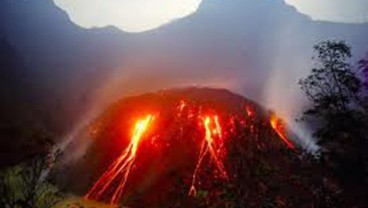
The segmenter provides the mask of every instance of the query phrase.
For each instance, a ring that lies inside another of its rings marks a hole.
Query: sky
[[[156,28],[175,19],[184,17],[196,11],[201,1],[202,0],[165,0],[164,4],[162,0],[54,0],[54,2],[68,13],[72,21],[79,25],[87,28],[96,27],[101,27],[113,25],[124,31],[131,32],[140,32]]]
[[[196,11],[202,0],[164,0],[151,0],[68,0],[54,0],[54,2],[68,13],[72,21],[81,26],[87,28],[96,27],[113,26],[117,27],[126,32],[142,32],[156,28],[173,20],[187,16]],[[296,7],[299,12],[309,15],[312,19],[339,22],[368,22],[368,0],[283,0],[287,3]]]
[[[312,19],[318,20],[322,20],[338,22],[355,23],[368,22],[368,0],[284,0],[289,4],[295,6],[300,12],[308,15],[312,17]]]

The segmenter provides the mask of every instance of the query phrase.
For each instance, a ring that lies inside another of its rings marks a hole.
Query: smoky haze
[[[308,131],[296,125],[294,120],[301,111],[305,103],[296,81],[308,73],[311,67],[312,46],[319,41],[329,39],[343,39],[353,47],[355,56],[359,58],[367,51],[368,24],[345,24],[314,21],[280,0],[268,0],[246,1],[242,0],[226,1],[204,0],[197,12],[183,19],[176,20],[157,29],[137,34],[125,33],[113,27],[83,29],[72,23],[66,13],[60,9],[50,0],[16,1],[4,0],[0,2],[1,24],[1,36],[14,50],[24,65],[23,69],[27,75],[23,93],[33,95],[31,106],[44,117],[42,122],[71,139],[76,129],[103,110],[106,105],[124,96],[167,88],[186,86],[208,86],[220,88],[226,88],[258,102],[268,108],[273,109],[288,121],[301,138],[301,142],[307,144],[311,142]]]

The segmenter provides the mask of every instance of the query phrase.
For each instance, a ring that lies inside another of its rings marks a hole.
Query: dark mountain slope
[[[50,138],[50,134],[45,127],[45,118],[43,114],[37,113],[34,99],[38,99],[33,95],[33,90],[28,84],[30,75],[27,72],[26,68],[22,59],[17,52],[4,37],[0,37],[0,99],[1,97],[0,107],[0,169],[4,166],[17,164],[28,156],[37,152],[43,151],[44,145]]]
[[[49,0],[42,0],[20,1],[5,0],[0,2],[0,35],[6,37],[7,41],[17,50],[19,56],[23,61],[24,68],[22,70],[29,75],[28,84],[26,88],[32,88],[35,94],[37,104],[38,108],[50,117],[59,118],[49,122],[51,126],[58,131],[64,131],[69,130],[72,125],[76,123],[79,116],[83,113],[88,100],[93,91],[105,80],[106,76],[102,71],[109,70],[114,66],[118,65],[116,57],[122,58],[123,42],[115,41],[109,38],[109,34],[115,32],[115,29],[93,30],[86,30],[75,25],[70,21],[66,13],[55,6],[53,2]],[[123,34],[119,30],[119,35]]]
[[[182,68],[182,76],[193,76],[211,79],[233,80],[237,81],[236,90],[259,101],[265,102],[269,88],[276,87],[278,95],[291,94],[295,95],[295,82],[309,69],[312,46],[319,41],[329,39],[341,39],[345,40],[354,47],[354,51],[357,56],[362,56],[367,49],[366,38],[368,34],[368,24],[344,24],[313,21],[309,18],[297,12],[294,8],[287,5],[282,1],[266,0],[259,1],[253,0],[244,1],[240,0],[229,1],[207,0],[202,3],[198,12],[185,19],[179,20],[155,30],[138,35],[136,42],[142,48],[132,55],[135,56],[155,56],[155,60],[147,62],[146,68],[157,66],[156,59],[166,62],[177,62],[183,64],[178,66]],[[159,49],[160,53],[155,55],[151,54],[152,49]],[[276,74],[283,74],[282,78],[277,78]],[[276,86],[271,86],[273,81],[277,83]]]

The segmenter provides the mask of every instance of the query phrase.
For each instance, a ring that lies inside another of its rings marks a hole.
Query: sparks
[[[107,188],[111,186],[114,181],[120,179],[119,183],[112,196],[110,202],[111,204],[115,204],[119,202],[129,175],[132,166],[135,160],[137,151],[141,140],[151,123],[154,118],[154,115],[148,115],[143,119],[138,120],[135,125],[133,131],[130,144],[128,146],[123,152],[109,167],[93,186],[85,196],[85,198],[90,199],[100,199],[107,190]]]
[[[286,135],[285,130],[285,126],[282,120],[280,119],[275,115],[271,115],[270,119],[270,123],[272,127],[279,136],[286,144],[289,148],[294,149],[295,149],[295,146]]]

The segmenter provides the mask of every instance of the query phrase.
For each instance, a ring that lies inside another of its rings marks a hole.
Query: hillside
[[[65,151],[65,161],[69,161],[59,170],[61,174],[57,177],[60,184],[72,192],[91,199],[114,203],[120,202],[129,207],[206,207],[210,205],[217,207],[223,207],[227,204],[247,205],[251,207],[259,207],[268,203],[276,205],[281,203],[291,207],[301,204],[305,207],[314,204],[315,197],[312,193],[315,184],[322,186],[323,173],[313,178],[304,168],[308,166],[308,161],[303,159],[300,150],[287,135],[287,129],[278,118],[255,103],[226,90],[205,88],[186,88],[180,89],[160,91],[122,99],[111,106],[74,140]],[[73,153],[81,151],[81,146],[86,143],[90,144],[82,158],[74,158]]]

